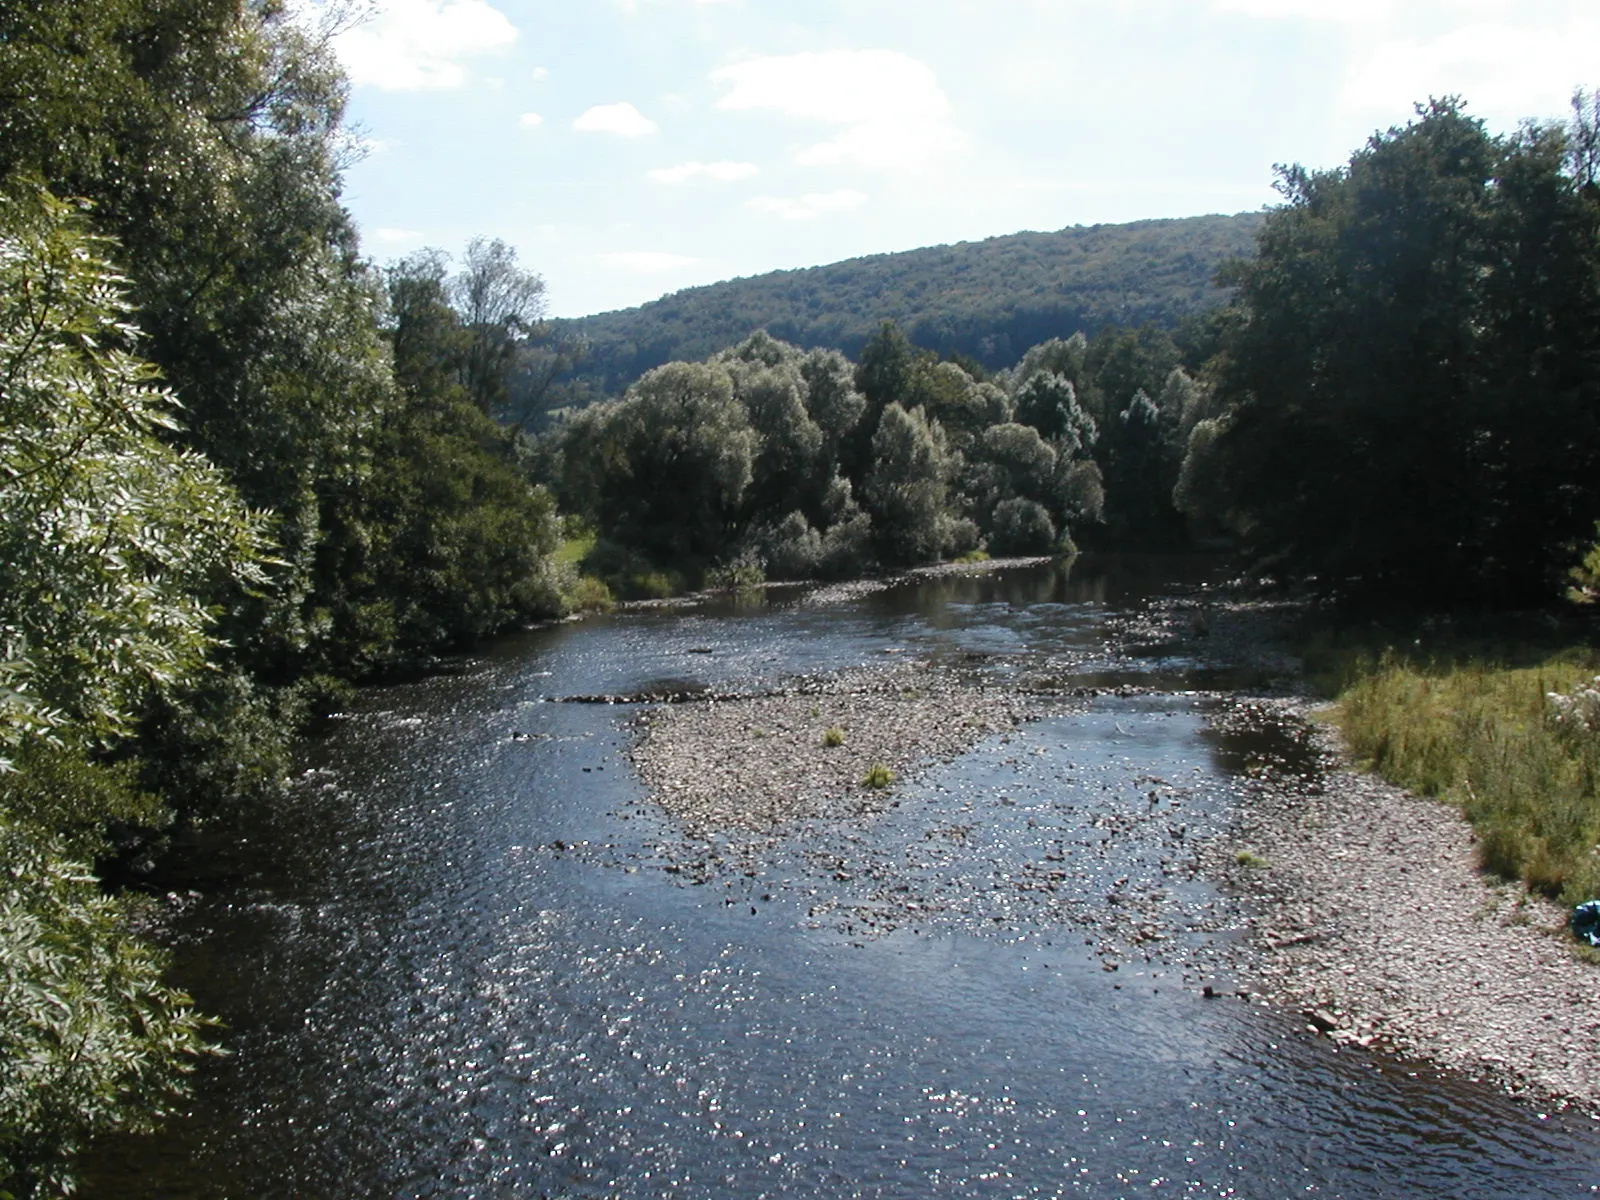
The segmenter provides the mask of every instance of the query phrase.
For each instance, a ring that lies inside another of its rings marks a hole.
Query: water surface
[[[308,745],[289,799],[225,850],[212,888],[175,918],[176,979],[226,1023],[230,1056],[203,1067],[188,1112],[157,1138],[117,1139],[94,1158],[88,1195],[128,1197],[536,1197],[1557,1196],[1589,1194],[1600,1178],[1596,1131],[1471,1083],[1310,1037],[1293,1016],[1199,990],[1222,977],[1237,906],[1174,862],[1170,826],[1224,838],[1246,747],[1207,732],[1208,697],[1190,689],[1227,665],[1130,647],[1118,631],[1163,591],[1198,587],[1206,565],[1124,560],[925,581],[833,603],[785,590],[769,600],[628,613],[511,638],[446,675],[369,692],[332,735]],[[550,703],[551,696],[692,687],[732,690],[885,659],[885,651],[952,662],[988,681],[1140,680],[1157,690],[1084,699],[908,783],[896,808],[876,819],[800,828],[748,870],[669,873],[683,836],[651,806],[622,754],[636,733],[636,707]],[[1159,915],[1157,937],[1129,941],[1143,914]]]

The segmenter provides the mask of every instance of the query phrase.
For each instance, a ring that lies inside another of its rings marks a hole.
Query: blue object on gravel
[[[1571,916],[1570,924],[1575,936],[1592,946],[1600,947],[1600,900],[1591,900],[1575,907]]]

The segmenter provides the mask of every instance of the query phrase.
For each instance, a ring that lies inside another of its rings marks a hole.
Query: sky
[[[360,227],[364,252],[381,264],[428,246],[460,256],[472,236],[504,239],[545,282],[550,316],[570,317],[636,305],[684,287],[872,254],[1065,226],[1256,210],[1274,202],[1274,163],[1337,167],[1374,132],[1405,123],[1429,96],[1457,95],[1496,132],[1566,115],[1573,88],[1600,86],[1600,4],[1593,0],[515,0],[356,0],[332,46],[352,81],[348,116],[361,150],[345,177],[344,200]],[[331,0],[303,0],[308,22]]]

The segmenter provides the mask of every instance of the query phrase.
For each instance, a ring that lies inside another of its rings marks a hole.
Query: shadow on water
[[[89,1197],[528,1197],[1535,1196],[1580,1194],[1600,1179],[1591,1129],[1539,1115],[1488,1090],[1308,1037],[1296,1022],[1238,1000],[1203,997],[1233,937],[1226,900],[1186,869],[1183,841],[1225,829],[1241,771],[1315,769],[1269,721],[1209,734],[1205,699],[1161,691],[1163,679],[1110,647],[1112,625],[1176,578],[1155,561],[934,579],[823,605],[789,592],[762,604],[629,613],[509,639],[452,675],[371,691],[333,734],[309,746],[286,801],[239,836],[227,884],[185,903],[171,921],[176,980],[227,1022],[230,1056],[202,1066],[188,1111],[158,1137],[107,1140],[90,1162]],[[906,783],[882,818],[803,827],[747,864],[691,878],[665,870],[683,836],[649,801],[625,760],[637,707],[548,703],[554,695],[640,691],[666,680],[718,689],[884,660],[887,652],[964,662],[984,680],[1118,670],[1139,681],[1138,694],[1087,696]]]

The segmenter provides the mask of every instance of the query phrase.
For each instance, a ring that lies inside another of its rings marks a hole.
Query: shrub
[[[1039,502],[1019,497],[1015,497],[1001,502],[995,509],[989,543],[990,551],[997,554],[1038,554],[1049,553],[1055,543],[1057,531],[1048,511]]]
[[[872,789],[883,789],[891,785],[894,779],[893,772],[885,765],[881,763],[875,763],[869,769],[861,781],[863,786]]]
[[[822,737],[822,746],[831,748],[841,746],[845,740],[845,732],[842,727],[832,726],[825,731]]]
[[[568,612],[607,612],[613,608],[615,602],[611,590],[604,581],[590,575],[577,575],[562,594]]]
[[[794,511],[777,523],[758,529],[751,538],[772,577],[780,579],[804,579],[814,574],[823,555],[823,538],[810,524],[802,512]]]
[[[704,584],[708,589],[724,591],[736,591],[760,587],[767,579],[760,560],[753,551],[746,550],[726,563],[709,569],[704,576]]]

